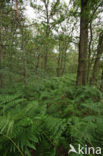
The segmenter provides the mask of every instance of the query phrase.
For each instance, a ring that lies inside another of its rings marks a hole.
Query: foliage
[[[69,144],[73,144],[76,148],[78,144],[84,145],[96,147],[98,146],[103,147],[103,81],[103,61],[102,57],[103,47],[103,37],[102,24],[103,20],[102,16],[103,4],[102,0],[87,1],[85,0],[71,0],[66,2],[58,0],[41,0],[27,1],[27,3],[22,0],[1,0],[0,3],[0,156],[68,156]],[[34,14],[33,19],[27,19],[27,13],[25,9],[30,7]],[[77,155],[70,152],[70,156]],[[78,48],[79,50],[79,60],[78,57]],[[78,80],[76,85],[76,79]]]
[[[26,90],[22,89],[19,93],[11,94],[11,92],[7,94],[0,94],[0,109],[1,107],[0,116],[0,138],[1,136],[0,143],[0,153],[3,153],[3,156],[8,155],[6,156],[13,155],[26,155],[28,156],[34,153],[39,156],[44,155],[56,156],[60,153],[58,151],[62,146],[65,150],[67,154],[68,152],[70,142],[74,145],[80,144],[83,145],[87,144],[89,146],[93,145],[95,147],[99,145],[102,147],[102,139],[103,122],[102,117],[103,119],[102,113],[103,109],[102,102],[102,95],[100,91],[95,88],[89,87],[88,86],[84,87],[76,88],[74,85],[74,80],[70,78],[68,80],[68,76],[63,76],[65,77],[42,80],[41,83],[30,86]]]

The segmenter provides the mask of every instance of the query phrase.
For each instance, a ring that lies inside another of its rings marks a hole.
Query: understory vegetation
[[[77,144],[81,144],[83,146],[87,145],[90,147],[94,147],[103,146],[103,97],[101,92],[97,88],[88,86],[82,87],[75,87],[75,83],[74,79],[68,78],[68,74],[60,78],[46,79],[39,80],[39,83],[31,83],[28,88],[19,88],[15,90],[15,88],[11,88],[8,92],[4,90],[4,91],[0,96],[0,153],[3,153],[3,156],[9,156],[13,155],[14,156],[25,155],[29,156],[33,155],[40,156],[53,156],[68,155],[69,145],[70,143],[77,147]]]
[[[103,156],[103,0],[0,0],[0,156],[84,156],[82,155],[95,156],[99,155]]]

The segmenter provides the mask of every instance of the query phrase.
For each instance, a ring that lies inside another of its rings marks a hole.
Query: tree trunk
[[[46,48],[45,46],[44,60],[44,73],[45,75],[47,71],[47,67],[48,55],[49,45],[48,47],[49,43],[48,41],[49,37],[50,30],[49,25],[49,1],[44,1],[46,0],[42,1],[44,2],[46,13],[46,21],[47,19],[46,24],[46,46],[45,44]]]
[[[97,55],[94,63],[92,75],[91,80],[91,84],[94,84],[96,82],[98,69],[100,61],[100,58],[103,52],[103,32],[101,32],[99,38],[98,46],[97,51]]]
[[[38,54],[37,58],[36,71],[37,73],[38,69],[40,69],[40,64],[41,56],[42,55]]]
[[[88,56],[88,61],[87,74],[87,82],[88,84],[90,79],[90,75],[91,63],[91,48],[92,40],[93,36],[92,38],[93,34],[92,36],[92,23],[90,23],[90,29],[89,27],[90,31],[90,39],[89,43]]]
[[[21,28],[21,33],[22,37],[21,35],[22,39],[21,44],[21,48],[23,55],[23,63],[24,67],[23,65],[24,71],[23,76],[24,74],[24,80],[25,86],[26,88],[28,84],[27,81],[27,65],[26,54],[24,42],[24,34],[25,36],[24,32],[22,24],[20,30]]]
[[[28,83],[27,82],[27,65],[26,56],[26,52],[24,46],[24,37],[23,39],[24,34],[23,32],[22,36],[23,34],[22,39],[22,47],[23,55],[24,59],[23,57],[24,63],[24,79],[25,85],[27,88]]]
[[[61,58],[61,52],[60,43],[60,39],[59,42],[59,51],[57,64],[57,77],[61,76],[60,75],[60,70]]]
[[[48,53],[47,48],[44,56],[44,72],[46,75],[47,69],[47,65]]]
[[[66,64],[66,60],[67,50],[67,45],[65,40],[65,44],[63,57],[63,64],[62,71],[61,75],[63,75],[65,71]]]
[[[2,45],[1,47],[2,43],[1,33],[2,29],[1,31],[2,27],[2,23],[1,25],[2,21],[2,4],[0,2],[0,69],[2,69],[2,64],[3,56],[2,49]],[[3,88],[4,87],[4,83],[3,76],[2,72],[0,70],[0,87]]]
[[[18,0],[16,0],[16,16],[19,17],[18,8]]]
[[[0,72],[0,87],[3,88],[4,88],[4,84],[3,75],[1,71]],[[2,69],[2,61],[3,57],[2,52],[2,47],[0,45],[0,69]],[[0,41],[0,43],[1,43],[1,42]]]
[[[103,93],[103,68],[102,70],[101,79],[100,89]]]
[[[88,0],[81,0],[81,11],[80,26],[80,36],[79,49],[79,53],[78,64],[77,79],[77,85],[84,85],[86,84],[87,74],[87,56],[88,40],[88,28],[89,18],[88,13],[89,15],[87,4],[88,4]]]

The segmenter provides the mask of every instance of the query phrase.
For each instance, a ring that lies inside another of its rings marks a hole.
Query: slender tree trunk
[[[63,60],[63,64],[62,71],[61,75],[63,75],[65,71],[66,61],[66,56],[67,52],[66,54],[67,50],[67,44],[65,43],[64,51]]]
[[[102,70],[101,79],[100,89],[103,93],[103,68]]]
[[[36,73],[40,67],[40,64],[41,56],[42,55],[38,54],[36,67]]]
[[[2,39],[1,36],[2,34],[1,33],[2,29],[1,31],[2,27],[2,5],[0,1],[0,69],[2,69],[2,64],[3,58],[2,45],[1,47],[2,43]],[[0,87],[3,88],[4,87],[4,83],[3,76],[2,72],[0,70]]]
[[[44,3],[46,11],[46,21],[47,19],[46,24],[46,28],[47,26],[46,31],[46,41],[49,39],[50,28],[49,27],[49,11],[48,13],[49,9],[48,6],[49,8],[49,1],[44,0]],[[46,46],[45,44],[46,47],[45,48],[44,61],[44,72],[46,75],[47,70],[47,66],[48,56],[49,45],[48,47],[49,43],[50,42],[46,42]]]
[[[25,40],[24,34],[25,36],[24,31],[24,23],[22,23],[22,21],[20,13],[18,7],[18,0],[16,0],[16,12],[17,18],[19,25],[21,33],[21,48],[23,55],[23,59],[24,71],[23,76],[24,74],[24,80],[25,86],[26,88],[28,84],[27,79],[27,66],[26,53],[25,47],[24,42],[25,44],[24,40]]]
[[[89,45],[88,58],[88,62],[87,75],[87,83],[89,83],[90,74],[91,64],[91,51],[92,37],[92,23],[90,23],[90,38]]]
[[[61,48],[61,53],[60,66],[60,77],[62,75],[63,65],[64,57],[63,59],[64,55],[64,50],[65,49]]]
[[[60,70],[61,58],[61,52],[60,43],[60,39],[59,42],[59,51],[57,63],[57,77],[61,76],[60,75]]]
[[[77,85],[84,85],[86,84],[87,74],[87,56],[88,40],[88,23],[89,19],[88,14],[88,7],[87,9],[88,0],[81,0],[81,11],[80,26],[80,36],[79,51],[78,65],[77,78]]]
[[[48,54],[48,49],[46,47],[46,51],[44,57],[44,72],[46,75],[47,70],[47,66]]]
[[[4,81],[2,72],[0,70],[0,87],[3,88],[4,88]],[[0,69],[2,69],[2,65],[3,57],[2,51],[2,47],[0,45]],[[0,43],[1,43],[1,42],[0,41]]]
[[[19,17],[18,5],[18,0],[16,0],[16,16]]]
[[[66,39],[64,44],[63,42],[62,44],[62,40],[61,43],[59,39],[59,52],[58,56],[57,69],[57,77],[62,76],[65,70],[66,58],[66,54],[67,48]]]
[[[23,57],[24,69],[24,79],[25,85],[27,88],[28,83],[27,82],[27,65],[26,56],[26,52],[24,46],[24,33],[23,28],[21,28],[22,30],[22,41],[21,45],[22,43],[21,48],[23,53]]]
[[[91,84],[94,84],[96,82],[98,69],[100,61],[100,58],[103,53],[103,32],[101,32],[99,38],[98,46],[97,51],[97,55],[94,63],[92,75],[91,80]]]

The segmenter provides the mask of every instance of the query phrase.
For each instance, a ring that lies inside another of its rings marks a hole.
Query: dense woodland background
[[[103,147],[103,0],[68,0],[68,2],[61,0],[0,0],[0,156],[75,156],[78,154],[68,153],[70,143],[76,147],[79,143],[83,146],[87,145],[90,147]],[[26,7],[30,6],[34,12],[35,17],[31,20],[27,18]]]

